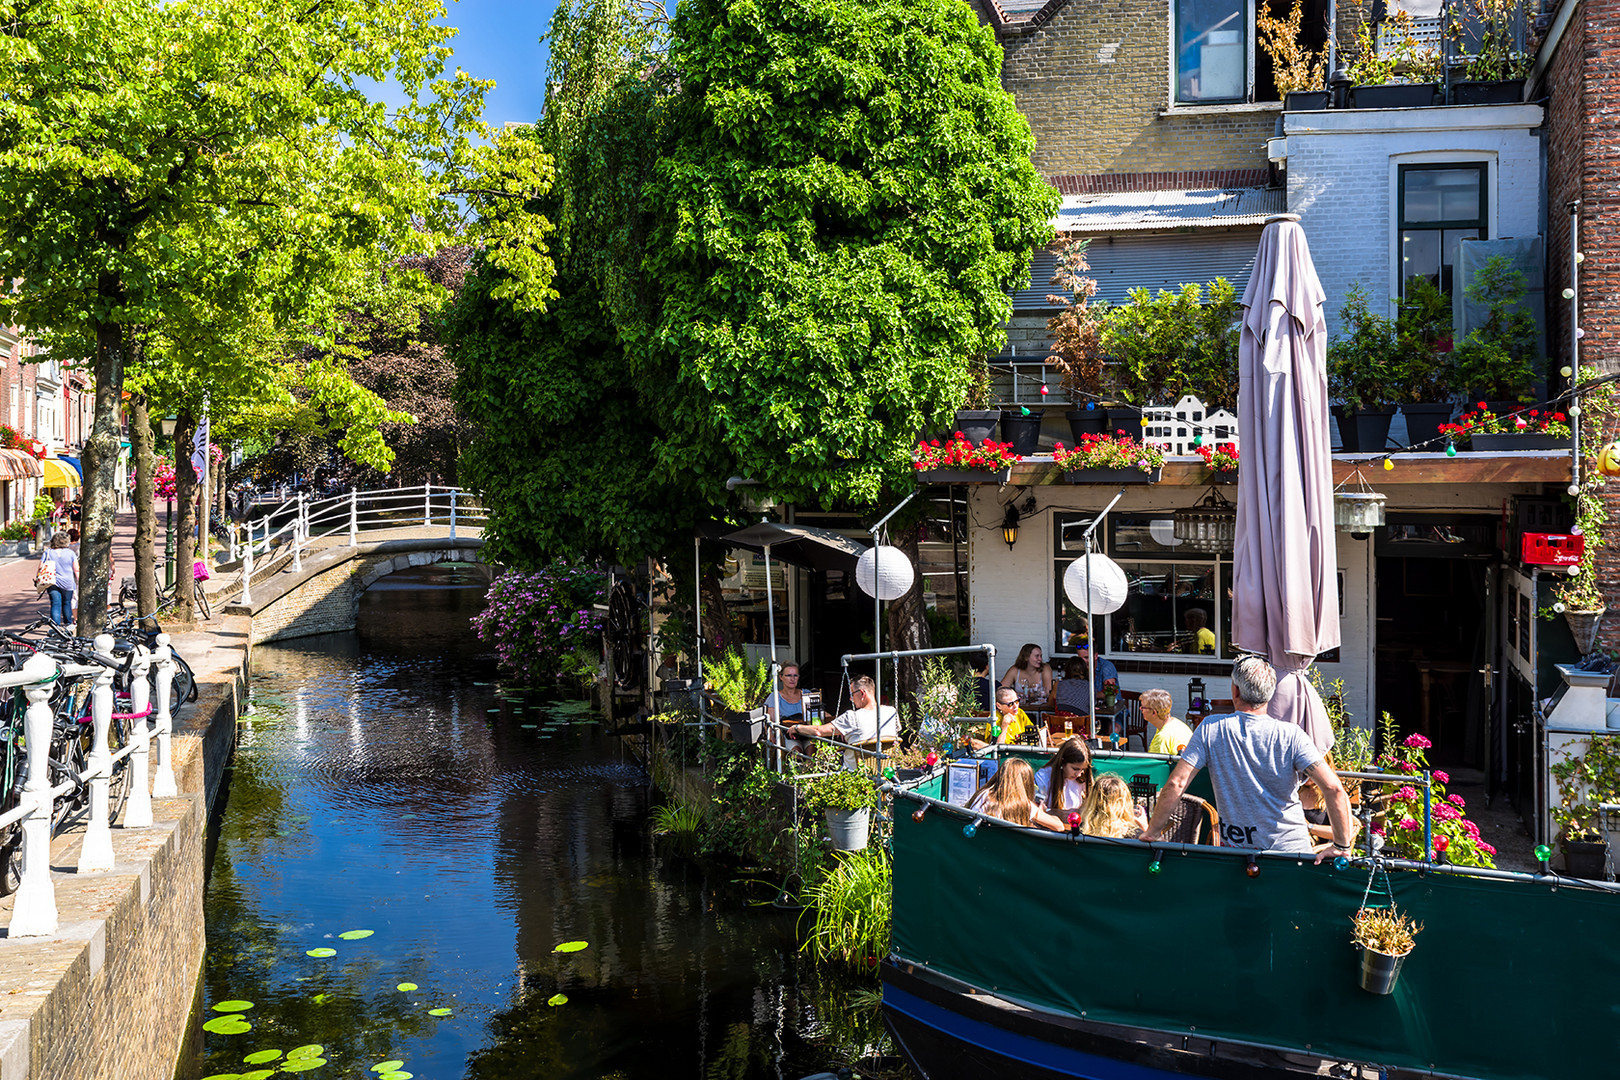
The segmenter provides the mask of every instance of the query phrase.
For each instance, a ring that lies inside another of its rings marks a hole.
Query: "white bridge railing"
[[[115,752],[110,750],[109,733],[113,716],[113,681],[121,662],[110,656],[115,640],[105,634],[94,639],[95,650],[107,661],[89,665],[65,664],[41,652],[29,657],[20,671],[0,673],[0,690],[22,688],[28,703],[24,713],[25,779],[18,806],[0,816],[0,832],[20,826],[22,870],[6,935],[10,938],[49,936],[57,933],[59,922],[50,859],[51,832],[56,801],[88,781],[90,815],[77,866],[77,873],[108,872],[114,867],[110,812],[110,784],[115,766],[128,757],[130,794],[124,810],[123,829],[152,827],[152,796],[174,795],[171,738],[170,696],[175,669],[167,634],[159,634],[155,651],[136,645],[130,680],[130,711],[120,717],[131,724],[128,743]],[[86,770],[52,787],[49,772],[54,722],[50,699],[59,678],[93,677],[90,698],[94,739]],[[156,709],[150,706],[149,672],[154,663],[158,669]],[[155,779],[149,769],[154,735],[159,760]]]
[[[250,605],[253,574],[265,572],[269,563],[288,565],[296,572],[302,570],[302,560],[317,538],[346,538],[347,546],[357,546],[362,535],[401,529],[447,527],[449,540],[458,539],[458,529],[481,528],[489,517],[476,494],[456,487],[422,485],[413,487],[350,492],[311,501],[302,492],[262,517],[230,528],[229,555],[231,561],[241,560],[241,603]]]

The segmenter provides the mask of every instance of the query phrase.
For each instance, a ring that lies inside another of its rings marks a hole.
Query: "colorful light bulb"
[[[1454,444],[1448,443],[1445,452],[1448,457],[1454,457],[1458,454]]]
[[[1395,467],[1392,459],[1386,458],[1383,463],[1383,467],[1385,471],[1393,471],[1394,467]]]

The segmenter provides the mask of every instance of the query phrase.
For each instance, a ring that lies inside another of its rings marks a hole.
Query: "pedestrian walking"
[[[67,626],[72,621],[78,574],[78,559],[65,530],[58,530],[53,535],[48,547],[42,551],[39,566],[35,578],[35,585],[49,598],[50,618],[60,625]]]

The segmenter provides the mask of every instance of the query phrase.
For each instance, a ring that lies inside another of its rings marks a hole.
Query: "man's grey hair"
[[[1253,707],[1267,705],[1276,690],[1277,678],[1275,671],[1266,660],[1258,656],[1246,656],[1239,659],[1234,665],[1231,678],[1235,695],[1243,704]]]
[[[850,685],[851,693],[858,691],[864,691],[870,693],[875,692],[875,682],[870,676],[860,675],[851,679]]]

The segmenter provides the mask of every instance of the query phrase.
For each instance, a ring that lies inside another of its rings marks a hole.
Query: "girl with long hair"
[[[1034,643],[1027,643],[1021,649],[1014,664],[1006,671],[1000,681],[1000,686],[1013,689],[1018,695],[1021,702],[1027,705],[1044,705],[1052,695],[1052,675],[1051,666],[1045,662],[1041,647]]]
[[[1038,826],[1061,832],[1064,827],[1059,819],[1041,809],[1035,800],[1033,771],[1028,763],[1019,757],[1005,760],[990,782],[978,792],[969,805],[968,809],[1021,826]]]
[[[1081,828],[1087,835],[1114,838],[1135,838],[1147,825],[1146,815],[1136,804],[1125,781],[1115,774],[1104,774],[1097,777],[1088,790],[1081,816]]]
[[[1064,742],[1050,760],[1035,775],[1036,800],[1048,811],[1061,818],[1069,811],[1081,809],[1093,777],[1093,766],[1091,754],[1083,739],[1071,738]]]

